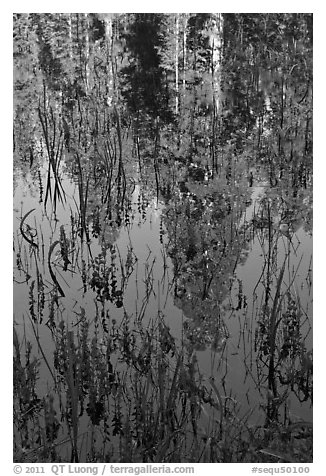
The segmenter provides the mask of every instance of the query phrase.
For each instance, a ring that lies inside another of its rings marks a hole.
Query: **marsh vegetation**
[[[14,461],[22,462],[312,462],[312,378],[313,374],[312,311],[312,17],[308,14],[15,14],[14,19],[14,371]]]

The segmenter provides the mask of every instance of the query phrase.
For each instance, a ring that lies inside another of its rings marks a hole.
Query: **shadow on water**
[[[309,15],[266,15],[266,29],[283,24],[281,40],[285,52],[269,61],[261,50],[260,15],[161,14],[21,14],[14,17],[15,114],[14,142],[14,461],[129,462],[306,462],[312,459],[312,231],[311,64],[298,61],[301,49],[310,58]],[[252,50],[245,47],[242,35],[247,35]],[[298,26],[297,38],[292,38],[294,21]]]

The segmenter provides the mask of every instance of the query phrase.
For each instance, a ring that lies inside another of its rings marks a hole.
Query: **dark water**
[[[40,67],[28,81],[32,55],[29,51],[17,57],[19,75],[15,88],[16,111],[14,169],[14,327],[21,342],[30,341],[41,366],[36,387],[40,398],[56,391],[46,360],[54,372],[53,354],[59,341],[59,323],[63,322],[77,340],[82,322],[88,320],[91,338],[96,335],[98,349],[106,349],[108,334],[127,325],[136,337],[162,323],[175,344],[174,354],[186,355],[195,362],[200,382],[208,388],[212,376],[223,402],[232,402],[238,418],[245,418],[249,425],[263,425],[274,418],[292,422],[312,420],[312,173],[308,158],[297,144],[296,167],[287,158],[281,164],[267,156],[279,140],[271,126],[266,126],[264,151],[257,141],[257,125],[252,121],[250,132],[224,138],[216,132],[219,110],[201,105],[214,94],[211,77],[203,78],[199,84],[189,82],[180,96],[175,115],[175,101],[171,96],[172,80],[160,87],[160,103],[151,88],[143,90],[138,74],[131,69],[119,72],[123,78],[108,101],[103,71],[89,65],[88,90],[82,94],[67,92],[67,83],[48,73],[39,56]],[[88,60],[92,66],[103,57],[103,45]],[[89,424],[84,413],[79,426],[80,433],[88,432]],[[200,418],[202,427],[208,429],[211,422],[204,410]],[[112,352],[112,362],[119,369],[119,355]],[[283,144],[285,151],[293,141],[290,136]],[[240,112],[236,108],[230,113],[233,121]],[[276,361],[271,365],[272,345]],[[273,317],[276,330],[271,340]],[[72,56],[71,65],[78,61]]]

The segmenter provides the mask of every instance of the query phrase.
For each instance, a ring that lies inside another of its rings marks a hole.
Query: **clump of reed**
[[[255,335],[254,349],[256,353],[257,369],[257,378],[260,383],[267,381],[268,392],[267,413],[267,422],[272,423],[278,421],[280,414],[284,413],[284,404],[287,400],[290,392],[294,393],[300,401],[312,401],[312,351],[307,348],[306,339],[310,332],[311,328],[308,317],[302,306],[294,284],[301,265],[302,257],[298,258],[290,234],[284,242],[284,233],[274,226],[272,216],[273,200],[265,197],[261,204],[261,216],[265,216],[266,224],[258,233],[258,237],[263,253],[263,267],[261,275],[255,288],[254,295],[259,287],[262,294],[260,308],[255,310],[258,316],[256,326],[254,331]],[[283,251],[280,243],[282,241]],[[280,264],[280,255],[282,260]]]
[[[40,364],[40,360],[36,357],[32,355],[32,344],[25,339],[20,344],[16,330],[14,328],[13,335],[14,350],[13,361],[13,405],[14,427],[14,461],[21,462],[60,461],[60,457],[56,450],[58,432],[60,425],[54,405],[54,395],[50,393],[41,397],[39,395],[38,385]]]
[[[67,460],[75,462],[240,462],[287,460],[296,461],[298,446],[295,433],[310,430],[303,427],[292,428],[277,422],[264,428],[249,425],[247,416],[240,415],[237,400],[223,394],[221,384],[214,375],[206,376],[200,372],[195,352],[175,340],[161,313],[146,326],[138,320],[136,325],[126,313],[120,325],[106,310],[102,303],[92,324],[82,309],[78,323],[72,328],[61,319],[54,331],[55,350],[51,364],[55,384],[46,398],[39,398],[37,388],[39,361],[31,358],[31,345],[26,343],[25,362],[23,366],[18,336],[15,332],[14,376],[16,441],[20,440],[19,449],[16,443],[15,456],[17,460],[32,452],[49,461]],[[312,437],[305,435],[307,448]],[[285,439],[290,445],[285,453]]]

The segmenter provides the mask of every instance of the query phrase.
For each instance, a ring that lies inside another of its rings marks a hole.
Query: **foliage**
[[[312,402],[313,353],[310,335],[311,263],[305,276],[300,267],[308,254],[297,238],[312,235],[312,17],[308,14],[32,14],[14,14],[14,167],[16,196],[23,197],[25,183],[28,196],[15,203],[14,275],[17,297],[14,336],[14,452],[16,461],[215,462],[303,462],[312,460],[312,424],[294,416],[289,409],[293,401],[307,409]],[[260,272],[255,283],[239,276],[253,257]],[[248,393],[233,394],[240,374]]]

